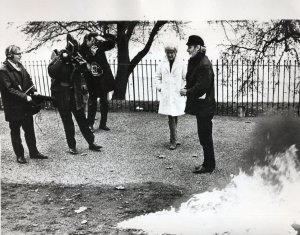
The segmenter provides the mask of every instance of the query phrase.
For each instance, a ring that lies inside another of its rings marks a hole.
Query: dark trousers
[[[213,116],[203,117],[198,116],[200,115],[196,115],[198,132],[198,136],[200,141],[200,143],[203,148],[204,155],[204,159],[203,166],[208,169],[210,170],[214,170],[215,168],[215,162],[214,149],[212,135],[212,120]]]
[[[18,157],[24,156],[24,150],[20,134],[20,128],[21,126],[24,131],[25,141],[26,141],[28,148],[30,156],[36,155],[38,152],[36,145],[36,141],[34,129],[33,118],[32,116],[29,116],[24,119],[19,121],[13,121],[9,122],[9,126],[11,131],[11,140],[13,148],[14,151],[17,157]]]
[[[101,115],[100,126],[106,126],[108,113],[108,104],[107,93],[103,92],[100,97],[100,111]],[[88,120],[89,126],[93,126],[94,125],[97,109],[97,97],[91,95],[89,98],[88,105]]]
[[[58,109],[60,115],[63,123],[64,128],[67,141],[69,148],[75,148],[76,146],[75,133],[75,128],[74,123],[72,117],[72,112],[76,120],[80,130],[83,136],[88,143],[89,145],[93,143],[94,143],[94,135],[91,131],[88,125],[88,122],[85,115],[84,110],[83,108],[78,110],[76,108],[74,97],[75,96],[71,94],[70,109]]]

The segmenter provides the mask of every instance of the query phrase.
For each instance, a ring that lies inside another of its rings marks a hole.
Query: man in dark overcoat
[[[115,46],[115,39],[113,35],[107,34],[105,35],[105,39],[96,33],[90,33],[84,36],[84,40],[80,48],[80,53],[88,63],[88,70],[85,74],[85,78],[87,83],[89,93],[88,110],[88,120],[91,130],[94,130],[93,125],[94,127],[95,118],[97,110],[97,98],[100,98],[100,108],[101,118],[99,128],[107,131],[111,130],[107,127],[108,107],[108,92],[114,90],[115,86],[115,81],[109,64],[106,57],[105,52],[114,48]]]
[[[56,98],[56,105],[62,120],[69,149],[69,153],[74,154],[78,154],[78,151],[76,147],[75,132],[74,121],[73,123],[72,114],[73,114],[78,124],[80,130],[83,136],[89,145],[89,149],[93,151],[99,151],[103,147],[94,143],[95,138],[94,135],[90,129],[84,111],[84,97],[87,93],[86,83],[82,74],[86,65],[78,53],[78,42],[70,36],[67,37],[68,43],[66,50],[60,50],[48,66],[48,73],[52,79],[51,88],[52,96]]]
[[[13,149],[17,157],[17,162],[23,164],[27,163],[27,162],[24,156],[24,151],[20,134],[20,128],[24,129],[24,135],[29,151],[30,158],[37,159],[47,159],[48,157],[42,154],[37,150],[36,143],[33,120],[32,103],[32,99],[30,95],[36,92],[36,90],[33,84],[31,77],[21,63],[21,56],[20,47],[14,45],[10,45],[5,49],[6,59],[0,69],[0,86],[1,96],[3,103],[5,116],[5,120],[9,123],[11,138]]]
[[[188,114],[195,115],[197,120],[198,136],[204,152],[204,163],[200,166],[196,166],[193,172],[197,174],[210,173],[214,171],[215,167],[215,159],[212,132],[212,121],[215,111],[214,82],[214,74],[211,63],[207,56],[205,54],[206,50],[203,39],[196,35],[191,35],[188,40],[187,44],[188,48],[187,51],[191,57],[189,58],[186,79],[186,87],[180,91],[181,95],[187,96],[185,112]]]

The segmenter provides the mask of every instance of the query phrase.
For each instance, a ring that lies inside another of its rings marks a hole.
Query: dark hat
[[[202,38],[199,36],[195,35],[191,35],[190,37],[189,35],[188,43],[187,41],[186,45],[197,45],[204,46],[204,42]]]

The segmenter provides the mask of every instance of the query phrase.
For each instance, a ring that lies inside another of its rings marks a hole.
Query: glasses
[[[21,53],[12,53],[15,55],[21,56],[23,54]]]

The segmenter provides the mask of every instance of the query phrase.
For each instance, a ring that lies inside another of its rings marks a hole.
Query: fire
[[[268,166],[254,168],[253,176],[248,175],[242,171],[236,176],[233,176],[229,185],[225,188],[221,190],[216,190],[195,195],[177,209],[175,208],[145,215],[136,217],[118,224],[119,228],[141,229],[148,234],[166,234],[203,235],[241,235],[245,234],[250,235],[283,235],[298,234],[294,227],[300,224],[300,172],[297,163],[296,147],[293,144],[286,152],[273,155],[268,155],[269,162]]]

